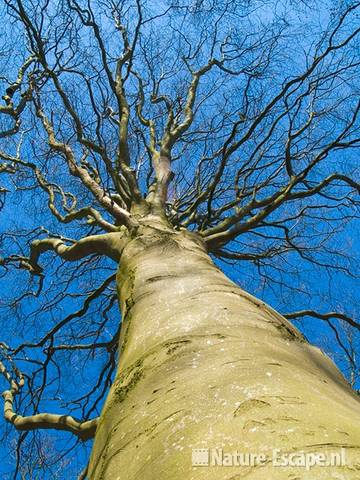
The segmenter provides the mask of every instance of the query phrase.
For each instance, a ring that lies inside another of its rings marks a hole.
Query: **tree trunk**
[[[267,479],[360,479],[360,402],[331,360],[318,349],[308,344],[297,330],[284,318],[265,304],[243,291],[223,274],[211,261],[200,238],[187,231],[176,231],[148,218],[147,223],[126,246],[122,253],[118,275],[118,288],[123,320],[118,371],[102,412],[89,465],[88,475],[91,480],[128,480]],[[272,461],[273,449],[280,449],[281,453],[296,452],[339,453],[341,447],[345,448],[345,467],[314,466],[309,473],[303,466],[276,467]],[[256,466],[192,466],[192,448],[223,449],[223,454],[238,452],[267,455],[264,463]]]

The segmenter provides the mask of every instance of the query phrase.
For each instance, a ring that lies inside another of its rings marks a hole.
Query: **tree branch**
[[[9,390],[2,392],[4,400],[4,416],[5,420],[13,425],[18,431],[29,431],[41,429],[52,429],[66,431],[74,434],[84,441],[94,438],[98,422],[98,418],[85,421],[78,420],[68,415],[63,415],[44,413],[24,417],[16,413],[13,408],[14,398],[14,394]]]
[[[349,324],[359,330],[360,330],[360,323],[357,322],[350,317],[344,314],[337,312],[329,312],[323,314],[310,309],[308,310],[302,310],[291,313],[283,314],[283,316],[288,319],[295,319],[303,317],[308,316],[316,318],[323,320],[328,320],[332,318],[336,318],[345,322]]]
[[[89,236],[82,239],[69,246],[65,245],[63,240],[56,238],[47,238],[39,240],[34,240],[31,244],[30,251],[29,264],[32,265],[35,271],[41,271],[41,267],[37,264],[40,255],[48,251],[53,251],[62,258],[67,261],[76,261],[92,254],[105,255],[117,262],[119,262],[122,250],[125,245],[125,234],[122,232],[113,232],[105,234]]]

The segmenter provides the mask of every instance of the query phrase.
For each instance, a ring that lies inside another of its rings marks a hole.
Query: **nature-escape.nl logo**
[[[192,465],[195,467],[214,467],[218,466],[229,467],[241,467],[262,466],[270,463],[274,467],[301,467],[309,470],[314,467],[341,467],[346,465],[345,450],[344,448],[334,452],[307,452],[303,451],[289,452],[284,452],[279,449],[273,449],[270,454],[255,452],[244,452],[236,450],[230,452],[226,452],[221,448],[201,448],[197,449],[192,449]]]

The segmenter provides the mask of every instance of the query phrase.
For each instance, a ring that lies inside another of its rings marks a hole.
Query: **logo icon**
[[[192,449],[192,466],[209,466],[209,449],[205,448],[201,448],[203,449]]]

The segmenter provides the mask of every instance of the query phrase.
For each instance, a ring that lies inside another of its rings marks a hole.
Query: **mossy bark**
[[[186,231],[175,231],[163,224],[149,219],[125,247],[122,253],[118,275],[119,296],[123,320],[118,371],[102,412],[89,465],[88,476],[91,480],[115,480],[282,479],[360,479],[360,402],[331,360],[318,349],[308,344],[289,322],[268,306],[245,292],[226,277],[211,261],[200,238]],[[324,452],[339,451],[341,447],[345,448],[346,465],[342,467],[313,467],[309,473],[302,467],[276,468],[269,462],[257,467],[193,467],[191,453],[193,448],[221,448],[225,451],[263,453],[271,457],[272,449],[277,448],[284,452]]]

